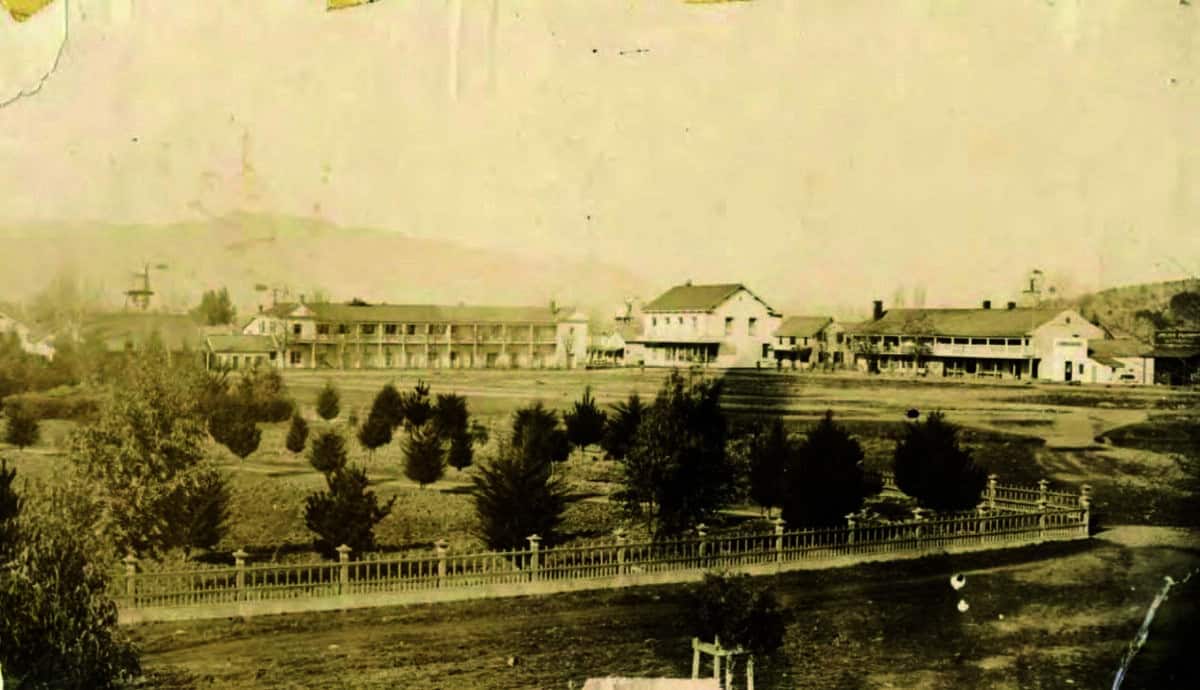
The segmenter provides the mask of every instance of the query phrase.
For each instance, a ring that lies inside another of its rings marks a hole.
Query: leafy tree
[[[243,461],[258,448],[261,440],[261,431],[252,417],[250,406],[230,398],[224,406],[209,418],[208,429],[213,439],[225,446]]]
[[[37,418],[27,406],[22,404],[14,404],[10,403],[4,406],[5,415],[7,419],[5,437],[5,441],[22,449],[36,443],[40,435],[39,422]]]
[[[663,385],[639,427],[632,448],[622,461],[623,487],[616,496],[628,513],[644,519],[652,535],[677,534],[712,516],[729,500],[733,476],[726,454],[726,420],[720,408],[720,381],[695,380],[687,381],[674,370]]]
[[[286,438],[286,446],[289,451],[295,454],[302,453],[307,443],[308,433],[308,425],[298,412],[294,412],[292,418]]]
[[[444,473],[446,452],[443,441],[436,431],[432,423],[428,423],[418,426],[410,426],[404,446],[405,460],[405,476],[423,487],[440,479]]]
[[[619,402],[614,405],[612,414],[608,418],[601,445],[609,459],[622,459],[626,457],[632,445],[639,426],[646,413],[647,408],[636,393],[632,393],[626,401]]]
[[[706,573],[702,582],[693,586],[690,593],[688,610],[692,612],[693,634],[705,641],[719,640],[723,649],[740,647],[756,655],[767,655],[777,650],[782,644],[785,632],[784,614],[777,596],[771,589],[757,583],[748,575]]]
[[[17,519],[21,512],[23,501],[15,487],[16,470],[8,468],[6,459],[0,458],[0,567],[7,563],[17,543],[18,531]]]
[[[530,459],[542,462],[556,463],[564,461],[569,457],[570,445],[565,432],[559,425],[556,412],[546,409],[540,401],[519,409],[514,413],[511,444],[522,452],[527,453]]]
[[[318,395],[316,403],[316,408],[319,416],[327,421],[332,420],[337,417],[340,411],[340,396],[337,389],[333,386],[332,382],[327,382]]]
[[[574,403],[573,409],[564,415],[564,423],[568,440],[573,445],[581,450],[589,445],[600,443],[604,436],[606,421],[606,414],[596,404],[589,387],[585,387],[582,398]]]
[[[954,511],[971,509],[977,505],[986,482],[986,472],[975,464],[969,451],[960,446],[957,427],[946,421],[941,412],[933,412],[922,422],[907,423],[903,437],[897,444],[893,458],[895,479],[898,487],[905,493],[917,499],[922,506],[936,511]]]
[[[1184,291],[1176,294],[1169,299],[1169,310],[1171,314],[1177,321],[1191,325],[1200,324],[1200,291]]]
[[[782,497],[783,519],[793,525],[843,525],[846,515],[861,509],[864,499],[870,492],[870,485],[865,479],[862,464],[864,453],[859,443],[843,428],[834,422],[832,411],[828,411],[789,457],[785,469],[784,493]]]
[[[277,369],[269,367],[258,367],[244,371],[236,386],[235,395],[245,406],[252,419],[262,422],[280,422],[289,419],[296,407],[288,394],[282,375]]]
[[[223,287],[218,290],[208,290],[203,293],[200,304],[190,311],[193,318],[205,325],[212,326],[232,324],[236,317],[236,310],[231,301],[227,288]]]
[[[473,478],[473,493],[479,524],[479,535],[491,549],[525,548],[528,537],[537,534],[546,545],[555,543],[567,501],[567,487],[561,478],[554,476],[551,458],[537,456],[539,448],[526,439],[524,448],[506,439],[501,442],[496,455],[490,462],[480,466],[479,471]]]
[[[117,606],[106,595],[105,566],[84,538],[89,529],[60,519],[65,512],[43,510],[41,515],[17,518],[17,542],[0,573],[0,660],[7,681],[19,680],[21,687],[89,690],[123,686],[141,672],[136,648],[117,625]]]
[[[205,428],[198,395],[204,375],[193,361],[172,363],[162,350],[150,349],[133,355],[96,420],[73,435],[70,454],[80,480],[89,485],[97,502],[94,523],[122,553],[127,550],[154,552],[179,546],[177,524],[191,518],[186,514],[189,492],[197,485],[196,476],[212,470],[204,452]]]
[[[749,490],[751,500],[769,511],[774,507],[782,506],[785,493],[785,471],[795,453],[795,445],[788,436],[786,429],[781,419],[775,418],[758,433],[752,436],[749,448],[748,468]]]
[[[310,447],[310,464],[318,471],[327,475],[340,470],[347,465],[347,456],[344,440],[341,435],[334,431],[325,431],[316,437]]]
[[[388,417],[373,408],[366,421],[358,430],[358,438],[361,444],[372,453],[377,449],[390,443],[392,439],[392,426]]]
[[[394,496],[381,506],[377,496],[367,488],[369,483],[365,470],[355,466],[344,467],[326,475],[327,489],[310,495],[306,501],[305,519],[307,527],[317,535],[314,544],[315,549],[327,558],[336,558],[336,548],[343,544],[352,548],[355,555],[374,550],[374,527],[390,513],[396,499]]]

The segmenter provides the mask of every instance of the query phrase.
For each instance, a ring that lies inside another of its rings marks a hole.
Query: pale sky
[[[664,288],[681,280],[746,283],[772,301],[816,307],[891,298],[896,286],[925,286],[929,304],[970,305],[985,297],[1004,300],[1033,266],[1087,288],[1200,274],[1200,8],[1168,0],[1012,0],[1004,2],[813,0],[696,5],[673,0],[390,0],[330,14],[320,0],[71,0],[69,37],[57,67],[37,92],[0,109],[0,222],[82,220],[161,223],[241,210],[307,216],[484,246],[594,258],[629,268]],[[61,37],[62,14],[51,7],[21,25],[0,16],[0,100],[45,72]]]

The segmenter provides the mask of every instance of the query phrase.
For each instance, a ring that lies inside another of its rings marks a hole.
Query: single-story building
[[[281,348],[275,335],[254,335],[239,333],[237,334],[210,334],[205,337],[205,363],[208,368],[224,368],[235,369],[268,366],[278,368],[282,366]]]

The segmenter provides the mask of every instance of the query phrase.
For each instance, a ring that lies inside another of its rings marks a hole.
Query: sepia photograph
[[[1200,687],[1195,627],[1200,609],[1200,1],[1177,0],[0,0],[0,690],[317,689],[547,690],[1064,689],[1143,690]]]

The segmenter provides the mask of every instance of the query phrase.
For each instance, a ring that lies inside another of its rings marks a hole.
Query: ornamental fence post
[[[530,556],[530,580],[536,583],[539,579],[539,558],[540,542],[542,538],[539,535],[535,534],[528,537]]]
[[[338,555],[339,567],[338,595],[349,593],[349,559],[352,548],[345,544],[342,544],[335,549]]]
[[[246,559],[249,555],[244,549],[240,548],[233,553],[235,560],[236,575],[235,573],[236,597],[237,601],[247,599],[245,590],[246,576],[245,571]]]

